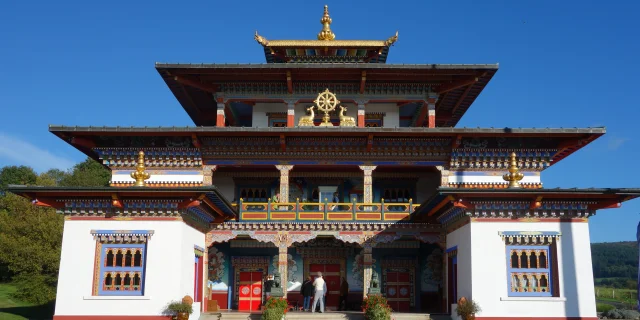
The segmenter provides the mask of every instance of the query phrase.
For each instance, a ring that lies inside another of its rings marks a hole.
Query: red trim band
[[[54,315],[53,320],[76,320],[80,319],[85,320],[122,320],[126,319],[139,320],[167,320],[173,318],[170,316],[163,316],[159,315],[153,316],[137,316],[115,315],[110,316],[86,315]]]

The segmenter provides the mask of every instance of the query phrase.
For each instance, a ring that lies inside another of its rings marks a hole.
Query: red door
[[[405,272],[387,272],[385,287],[386,296],[389,304],[394,311],[399,312],[403,312],[410,311],[411,297],[410,295],[413,284],[411,283],[409,273]]]
[[[238,306],[240,311],[259,311],[262,300],[262,272],[240,272],[239,281],[239,301]]]
[[[337,309],[339,299],[341,279],[340,270],[340,264],[309,264],[309,271],[315,280],[317,272],[322,272],[325,281],[327,286],[327,295],[325,299],[325,308],[333,310]]]

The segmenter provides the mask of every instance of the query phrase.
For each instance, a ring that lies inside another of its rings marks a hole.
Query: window
[[[554,263],[554,253],[556,244],[556,240],[561,234],[554,232],[504,232],[500,234],[506,241],[506,252],[508,292],[508,296],[557,296],[554,276],[557,272]]]
[[[98,230],[92,232],[97,241],[96,259],[93,295],[134,296],[142,296],[144,292],[144,283],[147,240],[154,231],[117,231]]]
[[[509,257],[509,264],[508,268],[509,280],[509,296],[552,296],[550,276],[551,278],[551,272],[549,254],[550,250],[549,246],[507,246],[507,250]]]

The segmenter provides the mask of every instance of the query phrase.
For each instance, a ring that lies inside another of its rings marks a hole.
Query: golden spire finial
[[[504,175],[503,174],[503,179],[508,182],[509,182],[509,188],[519,188],[520,186],[519,181],[523,179],[524,175],[523,173],[519,172],[519,169],[517,164],[516,153],[512,152],[510,156],[510,165],[508,171],[510,172]]]
[[[323,24],[323,28],[321,32],[317,35],[318,40],[335,40],[335,34],[331,31],[330,26],[331,22],[332,24],[332,19],[330,18],[327,5],[325,5],[324,8],[324,14],[322,18],[321,19],[321,23]]]
[[[131,177],[136,180],[134,186],[139,187],[144,187],[145,185],[145,180],[149,179],[150,178],[150,174],[146,172],[145,171],[145,163],[144,152],[140,150],[138,157],[138,161],[136,167],[136,171],[131,173]]]

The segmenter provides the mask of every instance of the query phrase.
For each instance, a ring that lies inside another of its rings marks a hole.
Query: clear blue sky
[[[608,134],[542,173],[545,187],[640,187],[638,161],[640,147],[637,119],[640,114],[637,100],[640,46],[637,17],[640,5],[639,1],[412,1],[209,1],[2,1],[0,8],[0,165],[27,164],[40,171],[53,167],[66,168],[84,159],[83,155],[48,132],[48,124],[111,126],[181,126],[193,124],[154,69],[154,62],[215,63],[264,63],[263,50],[253,39],[255,29],[269,39],[313,39],[319,31],[323,5],[328,4],[333,21],[332,28],[338,39],[386,39],[399,29],[399,40],[390,52],[389,63],[500,63],[500,70],[458,125],[470,127],[577,127],[606,126]],[[601,211],[590,221],[592,242],[634,240],[640,211],[640,199],[624,204],[622,208]]]

